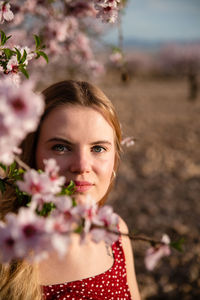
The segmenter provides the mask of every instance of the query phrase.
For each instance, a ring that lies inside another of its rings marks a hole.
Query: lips
[[[91,182],[85,181],[79,181],[73,180],[73,181],[75,184],[75,193],[78,192],[85,192],[92,188],[93,184]]]

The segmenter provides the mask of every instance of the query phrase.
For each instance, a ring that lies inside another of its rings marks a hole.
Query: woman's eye
[[[106,151],[106,148],[101,146],[95,146],[93,147],[92,148],[92,152],[100,153]]]
[[[57,144],[53,146],[52,149],[53,150],[59,152],[64,152],[69,151],[68,147],[64,145],[60,144]]]

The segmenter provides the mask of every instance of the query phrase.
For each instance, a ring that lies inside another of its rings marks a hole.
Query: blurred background
[[[154,299],[200,299],[200,241],[199,237],[200,225],[200,102],[199,88],[200,84],[200,0],[136,0],[129,1],[122,17],[121,28],[123,35],[123,42],[124,60],[123,64],[110,61],[107,75],[101,80],[101,86],[114,102],[120,116],[124,136],[133,136],[136,140],[134,146],[124,149],[122,160],[111,201],[116,211],[127,221],[130,231],[134,233],[141,233],[158,238],[165,232],[174,240],[185,237],[184,253],[179,253],[174,250],[171,256],[162,260],[155,270],[150,272],[145,269],[143,260],[146,247],[142,242],[132,242],[135,256],[136,271],[142,298],[147,300]],[[120,44],[118,38],[120,33],[118,28],[114,27],[105,37],[106,41]]]

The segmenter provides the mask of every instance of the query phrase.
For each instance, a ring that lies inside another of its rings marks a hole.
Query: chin
[[[92,195],[88,194],[75,193],[75,194],[71,196],[75,199],[75,200],[77,203],[78,204],[93,204],[99,202],[97,201],[96,201],[94,197]]]

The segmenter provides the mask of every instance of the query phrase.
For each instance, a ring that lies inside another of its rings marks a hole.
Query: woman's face
[[[106,193],[111,181],[115,158],[115,149],[114,132],[112,127],[98,111],[90,107],[84,107],[77,105],[63,105],[50,112],[48,116],[44,120],[42,124],[36,150],[36,166],[40,169],[44,168],[43,159],[54,158],[57,162],[60,168],[59,174],[66,177],[66,184],[73,180],[76,186],[76,191],[74,196],[77,201],[83,202],[88,195],[96,202],[100,201]]]

